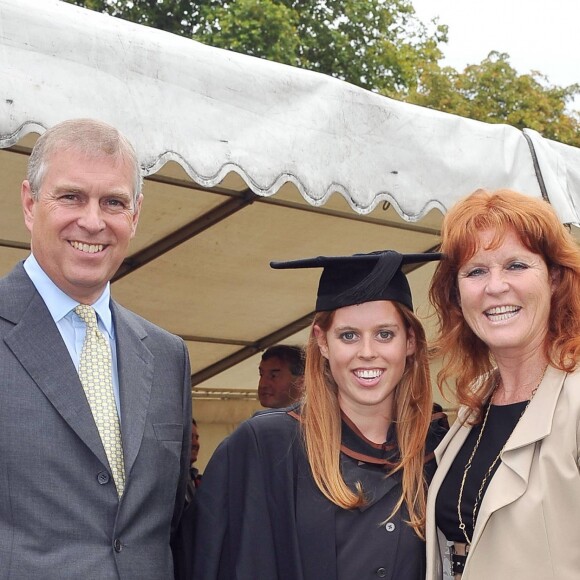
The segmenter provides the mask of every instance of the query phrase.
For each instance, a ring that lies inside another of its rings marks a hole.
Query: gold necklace
[[[459,492],[457,508],[459,523],[459,527],[465,537],[467,545],[471,545],[471,539],[467,536],[466,527],[461,514],[461,504],[466,477],[471,467],[473,459],[477,451],[488,419],[493,397],[498,386],[499,386],[501,377],[498,373],[494,387],[493,387],[489,402],[480,431],[473,450],[465,466]],[[483,492],[484,487],[494,468],[501,456],[508,441],[504,445],[486,472],[484,476],[475,499],[472,515],[472,521],[473,529],[475,529],[475,523],[477,511]],[[544,368],[536,385],[532,391],[531,395],[518,420],[518,424],[530,404],[538,389],[543,379],[548,366],[547,364]]]

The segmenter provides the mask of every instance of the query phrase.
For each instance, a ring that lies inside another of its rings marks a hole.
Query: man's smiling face
[[[99,297],[127,254],[129,242],[135,233],[142,199],[140,194],[135,207],[133,200],[134,170],[122,157],[88,154],[72,149],[54,152],[49,158],[46,172],[35,202],[28,180],[23,183],[21,194],[26,226],[31,233],[33,254],[45,272],[57,286],[69,296],[83,303],[92,303]]]

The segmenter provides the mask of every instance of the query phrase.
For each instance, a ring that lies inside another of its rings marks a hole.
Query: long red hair
[[[549,203],[506,189],[490,192],[480,189],[455,204],[443,219],[441,251],[446,256],[438,265],[432,280],[429,295],[438,317],[438,337],[434,344],[434,355],[442,358],[442,370],[438,373],[437,380],[440,391],[452,389],[459,403],[470,407],[475,421],[478,417],[489,388],[489,382],[482,379],[490,375],[495,365],[487,345],[475,335],[464,319],[459,302],[457,279],[458,271],[477,251],[478,233],[484,229],[496,232],[491,248],[500,247],[507,231],[513,231],[527,249],[543,258],[555,283],[551,301],[551,310],[544,349],[550,364],[565,371],[571,371],[577,366],[580,355],[580,249],[568,230],[560,221]]]

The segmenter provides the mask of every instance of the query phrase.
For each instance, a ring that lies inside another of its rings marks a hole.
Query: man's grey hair
[[[117,129],[106,123],[91,119],[73,119],[64,121],[50,128],[39,137],[32,151],[28,164],[27,177],[34,201],[38,201],[39,194],[52,154],[58,150],[74,150],[88,155],[99,156],[108,156],[125,161],[133,168],[134,177],[133,184],[133,212],[137,207],[136,203],[142,189],[142,174],[135,150],[131,143]]]

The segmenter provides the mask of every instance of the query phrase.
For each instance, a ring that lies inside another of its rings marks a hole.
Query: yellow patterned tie
[[[123,452],[119,420],[113,391],[111,354],[108,339],[98,330],[96,314],[91,306],[80,304],[75,308],[75,312],[86,324],[86,334],[80,358],[79,375],[106,453],[119,497],[123,494],[125,479]]]

